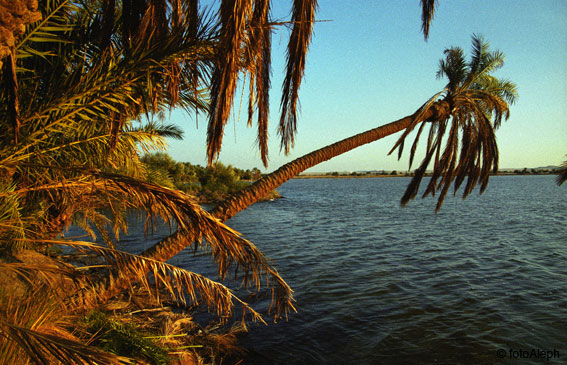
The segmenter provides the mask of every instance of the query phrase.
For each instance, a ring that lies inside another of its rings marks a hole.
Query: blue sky
[[[256,144],[255,128],[246,128],[246,99],[239,114],[240,97],[236,99],[234,117],[226,127],[220,161],[241,168],[259,167],[266,171],[271,171],[304,154],[352,135],[411,114],[431,96],[443,88],[446,81],[436,79],[435,74],[444,49],[457,45],[469,53],[472,33],[481,34],[490,44],[492,49],[500,49],[506,56],[506,64],[496,75],[513,81],[518,85],[519,99],[511,107],[511,117],[497,132],[501,168],[516,168],[558,165],[567,158],[567,30],[567,1],[561,0],[470,0],[456,1],[440,0],[432,24],[429,40],[425,42],[421,33],[421,14],[418,0],[389,1],[363,1],[319,0],[318,20],[328,20],[317,24],[307,60],[306,72],[300,91],[301,110],[295,147],[288,156],[280,152],[277,128],[288,32],[284,27],[273,34],[273,57],[269,148],[269,169],[263,169]],[[394,135],[359,148],[315,167],[308,171],[408,170],[407,154],[398,161],[397,156],[386,156],[389,150],[398,138]],[[197,129],[194,116],[175,110],[167,120],[178,125],[185,131],[184,141],[171,141],[168,151],[175,160],[206,165],[206,118],[201,114]],[[289,1],[276,0],[273,6],[273,17],[289,19]]]

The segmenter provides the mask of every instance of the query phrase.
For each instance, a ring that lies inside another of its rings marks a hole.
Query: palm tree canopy
[[[469,195],[476,185],[480,182],[480,193],[486,189],[490,174],[498,172],[498,150],[494,131],[500,126],[502,121],[509,118],[509,104],[513,103],[517,96],[516,85],[510,81],[497,78],[491,74],[502,67],[504,63],[504,54],[499,51],[489,51],[489,45],[481,36],[473,35],[471,58],[468,63],[465,59],[464,51],[456,46],[445,50],[445,59],[440,60],[437,77],[448,79],[446,87],[423,105],[413,123],[401,136],[390,153],[397,149],[401,157],[405,139],[416,126],[423,121],[422,115],[433,110],[435,115],[419,126],[410,153],[410,169],[414,158],[418,142],[426,125],[430,126],[424,158],[401,200],[403,206],[417,195],[420,183],[429,165],[433,162],[433,174],[422,196],[433,195],[440,190],[436,211],[439,210],[453,181],[455,194],[466,178],[468,178],[463,193],[463,198]]]
[[[207,12],[195,13],[197,1],[127,1],[73,2],[66,0],[50,0],[40,4],[41,20],[31,23],[12,48],[17,60],[14,74],[1,73],[1,81],[13,87],[0,88],[0,123],[4,132],[0,135],[0,246],[13,249],[68,242],[54,239],[71,221],[90,232],[98,230],[108,248],[113,249],[110,228],[116,235],[125,228],[126,209],[137,209],[147,213],[146,225],[149,231],[155,219],[160,218],[165,222],[175,222],[182,234],[191,231],[196,243],[195,249],[202,249],[212,254],[221,278],[237,271],[242,274],[244,284],[259,289],[264,277],[269,278],[271,287],[277,289],[274,304],[278,314],[293,309],[291,291],[269,261],[254,245],[204,211],[191,196],[144,181],[147,173],[138,153],[165,149],[165,137],[181,138],[180,128],[161,123],[161,115],[174,107],[205,110],[208,97],[206,89],[218,42],[214,24]],[[202,300],[218,310],[220,316],[230,315],[234,302],[232,296],[224,296],[224,302],[213,303],[226,288],[199,279],[203,290],[189,285],[194,281],[187,279],[184,294],[190,293],[192,301]],[[142,279],[149,269],[164,271],[150,261],[128,257],[123,263],[139,269],[129,272],[127,283]],[[118,263],[121,253],[114,252],[110,262]],[[99,212],[102,207],[108,208],[110,217]],[[17,100],[21,108],[17,111],[10,105]],[[14,127],[11,116],[15,111],[18,125]],[[169,278],[177,276],[176,270],[170,270]],[[17,75],[17,89],[13,84],[13,75]]]

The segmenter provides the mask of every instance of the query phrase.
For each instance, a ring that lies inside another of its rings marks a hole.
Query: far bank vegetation
[[[151,182],[172,189],[176,189],[197,197],[200,203],[214,204],[223,200],[262,177],[261,171],[257,168],[245,170],[218,162],[208,167],[192,164],[188,162],[177,162],[169,154],[162,152],[143,155],[141,161],[147,166],[147,179]],[[263,200],[269,200],[282,197],[276,189],[266,194]]]

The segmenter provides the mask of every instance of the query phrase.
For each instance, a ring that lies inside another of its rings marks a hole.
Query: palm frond
[[[268,149],[267,145],[268,137],[269,95],[271,83],[271,27],[269,23],[270,19],[270,0],[260,0],[255,2],[254,9],[250,24],[250,30],[247,39],[246,51],[250,66],[249,70],[250,76],[250,86],[248,116],[248,124],[250,127],[252,119],[255,105],[257,110],[257,123],[258,127],[257,140],[259,146],[261,159],[262,159],[264,166],[268,167]]]
[[[97,207],[97,198],[100,205],[108,205],[113,212],[116,202],[120,202],[120,208],[142,209],[147,212],[146,229],[148,230],[153,219],[158,216],[165,222],[175,221],[178,231],[176,240],[195,242],[195,249],[209,247],[221,278],[225,278],[232,270],[235,276],[241,271],[244,286],[252,286],[260,291],[262,276],[266,276],[266,284],[274,294],[275,315],[279,316],[293,309],[292,291],[269,261],[252,243],[241,237],[239,233],[225,225],[205,211],[189,196],[179,191],[166,188],[126,176],[94,170],[81,169],[84,174],[90,174],[92,178],[68,179],[64,184],[58,183],[19,189],[15,194],[24,195],[41,191],[63,194],[69,202],[85,199],[91,201],[93,208]],[[80,169],[67,166],[67,170]],[[173,249],[178,245],[172,244]]]
[[[130,364],[134,362],[127,358],[118,356],[101,351],[83,344],[79,342],[70,340],[53,335],[43,333],[0,321],[0,330],[2,335],[10,340],[17,342],[31,360],[39,364],[45,364],[52,363],[54,359],[65,364]]]
[[[53,0],[45,2],[38,10],[41,12],[34,17],[35,22],[28,26],[22,37],[15,42],[15,47],[21,57],[26,57],[28,52],[35,53],[28,48],[30,43],[59,42],[63,43],[66,42],[61,36],[64,32],[71,30],[71,26],[65,20],[67,15],[77,8],[68,0]]]
[[[82,251],[90,251],[95,253],[106,261],[119,275],[111,280],[115,283],[122,281],[131,285],[134,281],[140,283],[150,293],[154,293],[159,299],[159,291],[152,291],[153,286],[164,288],[174,300],[186,305],[188,301],[192,304],[198,304],[202,302],[217,313],[218,317],[225,318],[232,316],[233,312],[234,301],[239,303],[242,307],[243,322],[246,314],[250,314],[253,320],[265,323],[261,316],[247,304],[234,295],[230,289],[201,275],[159,261],[110,248],[97,245],[90,242],[63,240],[35,240],[36,243],[63,245]],[[88,301],[96,300],[100,294],[98,287],[93,286],[82,293],[80,299]],[[151,273],[155,284],[151,282],[147,273]]]
[[[116,359],[113,355],[105,354],[74,341],[72,336],[63,328],[65,315],[68,303],[67,295],[84,286],[84,280],[76,280],[78,276],[75,270],[69,266],[56,263],[30,264],[29,258],[22,263],[0,263],[0,273],[5,281],[13,277],[13,282],[4,287],[0,288],[0,363],[24,363],[30,360],[40,363],[52,363],[59,359],[73,360],[87,356],[93,364],[94,356],[101,356],[101,359]],[[74,283],[74,290],[69,286],[62,287],[61,275],[73,279]],[[81,361],[73,361],[72,363],[86,363]]]
[[[295,0],[293,4],[292,17],[293,28],[288,45],[286,59],[287,57],[286,75],[282,87],[281,114],[278,133],[281,137],[281,148],[287,155],[293,146],[296,131],[298,106],[298,94],[305,68],[307,51],[311,40],[313,26],[317,9],[317,0]]]
[[[211,82],[211,104],[209,114],[209,122],[207,134],[207,152],[208,164],[210,165],[218,155],[221,149],[224,127],[227,123],[231,108],[240,70],[240,51],[246,27],[246,22],[253,8],[251,0],[223,0],[220,5],[219,18],[221,29],[220,53],[217,59]]]
[[[54,298],[61,299],[56,303],[65,305],[63,296],[59,293],[65,290],[62,286],[61,279],[63,277],[70,279],[66,283],[70,285],[74,285],[77,290],[86,284],[86,278],[72,266],[53,260],[49,263],[42,263],[36,264],[16,262],[12,263],[0,263],[0,272],[7,273],[11,273],[16,275],[24,281],[31,287],[44,285],[46,290],[52,293]]]
[[[439,118],[440,113],[439,110],[443,110],[444,114],[447,107],[446,103],[440,103],[439,98],[446,94],[447,90],[439,92],[430,98],[414,113],[411,125],[405,129],[394,145],[388,153],[389,155],[398,148],[398,159],[400,159],[403,151],[405,138],[412,132],[417,125],[429,120],[433,117]],[[411,168],[417,143],[421,134],[421,127],[415,139],[410,157],[410,161],[409,168]],[[435,110],[438,115],[433,114]]]
[[[440,60],[439,69],[437,73],[437,78],[447,77],[448,80],[447,89],[452,92],[456,92],[457,87],[461,84],[468,74],[467,66],[464,55],[464,51],[458,47],[453,47],[444,51],[446,58]]]
[[[424,36],[425,40],[427,40],[429,36],[429,31],[431,22],[434,16],[436,4],[436,0],[420,0],[422,8],[422,29]]]

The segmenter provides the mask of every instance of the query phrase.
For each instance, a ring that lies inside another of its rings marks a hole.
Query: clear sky
[[[567,158],[567,0],[465,0],[459,1],[439,0],[428,41],[424,41],[421,31],[421,12],[418,0],[387,1],[355,0],[319,0],[318,20],[329,20],[317,23],[307,59],[306,73],[300,91],[301,110],[295,147],[287,157],[280,151],[277,130],[288,30],[281,29],[273,34],[273,57],[270,124],[270,164],[267,170],[263,169],[256,143],[255,127],[246,128],[246,99],[239,114],[240,97],[236,99],[234,117],[226,127],[220,161],[241,168],[258,167],[266,171],[271,171],[304,154],[352,135],[398,119],[412,113],[430,97],[444,87],[446,80],[438,80],[435,76],[444,49],[457,45],[469,54],[472,33],[483,35],[493,49],[500,49],[506,56],[505,66],[495,75],[513,81],[518,85],[519,99],[511,107],[511,117],[497,132],[501,168],[529,168],[559,164]],[[314,167],[308,171],[406,170],[408,165],[406,153],[399,162],[396,156],[386,156],[398,137],[394,135],[362,147]],[[175,110],[168,119],[186,131],[184,141],[170,141],[169,153],[175,160],[206,165],[206,117],[201,114],[197,128],[194,116]],[[289,19],[290,1],[275,0],[273,17]]]

